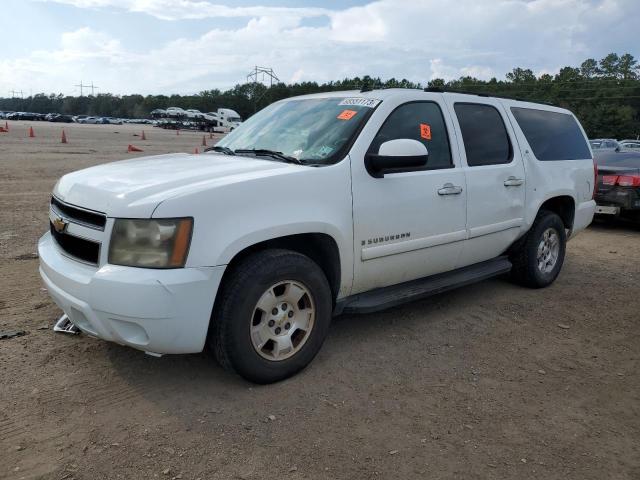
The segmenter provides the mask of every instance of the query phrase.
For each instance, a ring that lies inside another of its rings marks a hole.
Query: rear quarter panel
[[[575,207],[574,225],[570,235],[574,235],[591,223],[596,204],[592,199],[594,187],[594,170],[592,157],[578,160],[561,160],[541,161],[537,159],[523,132],[511,111],[511,107],[517,107],[548,110],[554,112],[574,115],[570,111],[555,107],[524,102],[517,102],[503,99],[503,103],[523,156],[526,176],[525,219],[526,231],[530,228],[542,204],[553,197],[568,196],[573,199]],[[587,144],[587,137],[578,120],[576,119]]]

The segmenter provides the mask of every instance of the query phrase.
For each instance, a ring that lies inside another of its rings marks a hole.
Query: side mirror
[[[411,139],[395,139],[383,143],[379,148],[378,154],[367,154],[365,157],[365,166],[370,175],[376,178],[383,178],[386,173],[400,173],[404,171],[418,170],[427,165],[428,157],[428,150],[421,142]]]

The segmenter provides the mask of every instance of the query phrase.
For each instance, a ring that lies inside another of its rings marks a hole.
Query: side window
[[[511,163],[513,151],[502,116],[495,107],[483,104],[461,103],[455,103],[454,108],[460,125],[468,166],[476,166]]]
[[[380,145],[386,141],[398,139],[412,139],[417,140],[424,144],[428,151],[429,155],[426,169],[440,169],[453,167],[447,130],[440,107],[435,102],[413,102],[399,106],[387,118],[375,137],[369,149],[369,153],[378,153]]]

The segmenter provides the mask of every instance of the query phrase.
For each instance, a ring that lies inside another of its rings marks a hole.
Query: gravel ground
[[[201,144],[202,134],[165,132],[144,125],[147,141],[138,140],[143,126],[65,125],[69,144],[60,144],[61,124],[10,122],[10,132],[0,137],[0,330],[24,329],[27,335],[0,341],[0,478],[90,479],[113,478],[253,479],[272,478],[295,479],[449,478],[640,479],[640,379],[638,371],[640,344],[640,227],[624,224],[596,224],[569,243],[564,269],[555,284],[545,290],[528,290],[497,278],[382,313],[336,318],[322,351],[310,367],[292,379],[270,386],[255,386],[222,371],[208,354],[156,357],[87,337],[54,334],[50,328],[60,312],[43,290],[37,271],[36,240],[47,228],[47,202],[56,179],[67,171],[127,157],[126,144],[133,143],[149,153],[192,151]],[[34,126],[36,138],[26,138],[29,125]]]

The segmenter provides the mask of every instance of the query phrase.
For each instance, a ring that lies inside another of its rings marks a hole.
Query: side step
[[[512,266],[506,255],[491,260],[455,270],[399,284],[381,288],[348,297],[338,302],[334,311],[334,315],[360,313],[372,313],[405,303],[417,300],[449,290],[470,284],[509,272]]]

